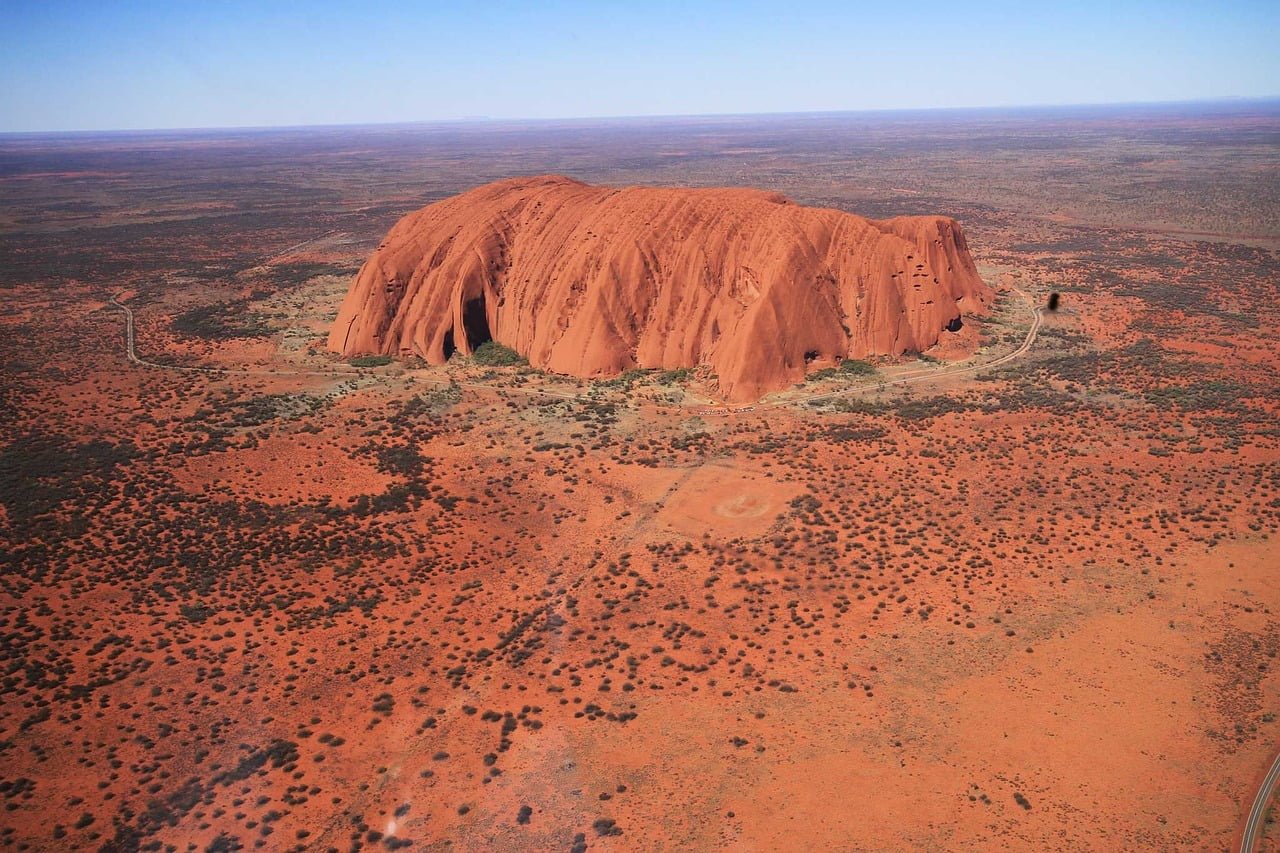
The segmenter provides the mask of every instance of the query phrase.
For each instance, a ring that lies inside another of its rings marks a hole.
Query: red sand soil
[[[472,848],[567,848],[581,832],[593,849],[825,847],[838,838],[869,848],[1217,847],[1227,842],[1266,740],[1256,733],[1280,698],[1268,668],[1280,645],[1272,607],[1280,598],[1269,541],[1276,531],[1273,445],[1232,449],[1198,431],[1199,455],[1150,456],[1145,410],[1130,404],[1052,412],[1015,389],[1015,375],[951,392],[968,410],[905,420],[891,408],[850,414],[785,409],[712,418],[674,410],[628,408],[623,389],[581,403],[470,388],[458,394],[375,370],[351,388],[292,377],[187,377],[127,369],[117,357],[112,372],[66,389],[86,423],[126,405],[175,419],[162,430],[140,420],[136,443],[161,448],[178,425],[229,428],[217,446],[158,458],[144,477],[87,520],[87,539],[36,599],[51,630],[77,625],[100,642],[61,660],[76,679],[27,694],[60,699],[47,719],[36,703],[8,706],[11,778],[38,779],[39,797],[13,814],[16,835],[44,847],[146,838],[201,849],[223,835],[275,849],[324,849],[389,837]],[[312,410],[278,402],[300,393],[328,400]],[[265,422],[236,426],[261,411],[238,400],[272,400]],[[1068,312],[1050,327],[1083,335]],[[53,650],[32,634],[28,661]],[[1007,401],[989,412],[971,408],[993,394]]]
[[[978,199],[964,220],[987,281],[1063,297],[1023,359],[963,374],[909,357],[876,359],[872,375],[814,372],[745,411],[706,403],[705,378],[632,371],[610,381],[574,381],[523,365],[489,369],[458,353],[445,365],[356,368],[323,350],[347,283],[378,238],[341,250],[348,223],[307,198],[290,226],[272,206],[241,245],[203,214],[177,240],[108,210],[108,251],[55,241],[57,258],[38,264],[41,232],[3,257],[12,282],[0,320],[1,471],[0,675],[0,846],[34,850],[282,850],[491,849],[1222,850],[1230,844],[1280,739],[1280,571],[1280,405],[1276,254],[1253,246],[1042,222],[1016,205],[1038,204],[1033,177],[1067,164],[1107,160],[1109,146],[1040,154],[1049,135],[1038,129],[1034,146],[991,167],[983,150],[938,169],[933,148],[887,143],[895,167],[865,178],[938,198],[943,182]],[[1190,227],[1217,231],[1235,204],[1250,232],[1266,225],[1266,194],[1236,192],[1232,169],[1202,172],[1207,124],[1180,156],[1201,183],[1147,181],[1140,194],[1170,219],[1180,198],[1193,200]],[[960,366],[985,364],[1025,339],[1027,306],[1003,285],[991,312],[930,353]],[[421,192],[422,171],[444,169],[419,140],[403,156],[418,171],[389,189],[381,227],[457,185]],[[214,373],[138,368],[124,359],[122,313],[106,300],[127,288],[144,356],[225,369]],[[1050,181],[1078,222],[1136,221],[1100,184],[1088,192]],[[780,152],[783,189],[815,203],[853,188]],[[274,205],[284,192],[275,153],[230,196]],[[760,147],[724,130],[673,140],[679,150]],[[932,382],[877,389],[882,378],[936,370]],[[30,182],[71,218],[63,184]],[[171,250],[173,268],[203,275],[169,283],[155,272]],[[372,204],[356,167],[350,208]],[[1143,167],[1103,162],[1105,180]],[[185,186],[144,170],[145,187]],[[316,158],[330,182],[336,155]],[[164,196],[141,210],[177,210]]]

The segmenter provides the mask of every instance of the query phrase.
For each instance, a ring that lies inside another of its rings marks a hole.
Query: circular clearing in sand
[[[712,509],[718,516],[729,518],[755,518],[763,515],[770,509],[770,503],[759,496],[744,494],[719,503]]]

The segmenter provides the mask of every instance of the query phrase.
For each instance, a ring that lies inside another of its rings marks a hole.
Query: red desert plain
[[[1242,105],[448,125],[0,137],[0,559],[2,847],[17,850],[1221,850],[1234,847],[1280,742],[1280,334],[1280,199],[1277,107]],[[1260,849],[1280,850],[1280,831],[1266,819]]]

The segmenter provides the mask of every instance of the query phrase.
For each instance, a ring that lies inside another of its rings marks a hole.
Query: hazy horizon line
[[[441,125],[521,124],[526,125],[577,122],[618,122],[652,120],[765,118],[778,117],[986,112],[1009,112],[1056,109],[1195,106],[1280,103],[1280,93],[1261,96],[1221,96],[1206,98],[1124,101],[1096,101],[983,105],[746,112],[670,113],[563,116],[555,117],[504,117],[481,115],[424,119],[386,120],[267,125],[235,125],[40,129],[0,131],[0,137],[108,134],[150,134],[173,133],[275,131],[318,129],[394,127],[411,127]]]

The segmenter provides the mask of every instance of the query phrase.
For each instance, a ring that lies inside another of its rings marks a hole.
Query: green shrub
[[[650,369],[636,367],[628,369],[617,376],[610,379],[601,380],[596,384],[600,387],[611,388],[621,388],[629,392],[635,383],[643,380],[655,372]]]
[[[851,398],[843,398],[832,401],[832,407],[838,412],[874,415],[883,414],[889,410],[889,405],[876,401],[869,401]]]
[[[516,351],[494,341],[490,340],[477,347],[473,353],[472,360],[477,364],[488,366],[515,366],[527,364],[527,360]]]
[[[171,322],[171,328],[180,335],[211,340],[225,340],[239,338],[257,338],[268,337],[274,332],[261,316],[249,313],[247,300],[242,299],[234,301],[196,307],[175,316]]]
[[[872,375],[877,372],[875,366],[869,362],[856,359],[844,359],[839,366],[839,371],[844,374],[857,376],[866,375]]]
[[[351,366],[359,368],[378,367],[390,364],[392,360],[391,356],[385,355],[366,355],[354,357],[348,361]]]

